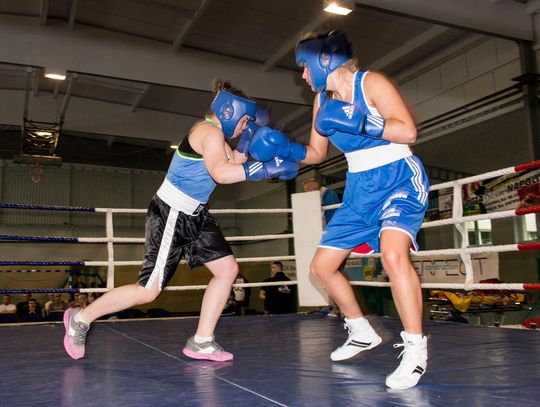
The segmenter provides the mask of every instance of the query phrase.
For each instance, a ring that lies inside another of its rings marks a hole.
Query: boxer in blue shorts
[[[278,157],[272,157],[266,161],[247,161],[246,153],[253,133],[247,130],[247,124],[257,119],[257,105],[228,83],[216,82],[215,87],[216,94],[211,106],[211,112],[205,119],[195,123],[174,154],[165,179],[149,205],[146,221],[145,255],[137,283],[115,288],[97,299],[84,309],[74,308],[65,312],[64,321],[65,330],[64,345],[66,352],[74,359],[84,358],[86,337],[91,322],[104,315],[114,313],[133,306],[151,302],[160,294],[174,274],[181,259],[185,256],[191,268],[204,265],[213,274],[203,297],[199,322],[195,335],[188,339],[183,351],[187,357],[217,361],[231,360],[234,356],[222,348],[214,339],[214,331],[238,272],[238,264],[216,221],[208,212],[207,202],[217,183],[223,184],[268,179],[287,180],[296,177],[299,163]],[[241,135],[237,148],[233,151],[227,142]]]
[[[296,63],[303,68],[302,77],[317,95],[314,102],[312,128],[309,143],[304,150],[273,132],[256,132],[249,150],[255,158],[264,159],[276,153],[307,164],[318,164],[325,159],[330,142],[346,156],[348,168],[343,204],[336,212],[327,226],[311,264],[311,271],[324,285],[345,316],[345,324],[349,334],[345,343],[331,354],[331,360],[338,361],[348,359],[381,343],[381,339],[363,315],[349,281],[337,269],[357,245],[380,253],[383,266],[390,279],[393,298],[404,327],[402,334],[404,351],[399,367],[385,379],[389,388],[404,389],[415,386],[427,368],[427,338],[423,335],[422,320],[422,295],[418,277],[409,259],[410,247],[417,249],[416,235],[421,225],[427,205],[428,181],[421,162],[411,152],[408,146],[416,140],[416,130],[413,118],[395,86],[383,74],[358,70],[352,56],[351,47],[344,33],[335,31],[319,35],[309,35],[296,45]]]

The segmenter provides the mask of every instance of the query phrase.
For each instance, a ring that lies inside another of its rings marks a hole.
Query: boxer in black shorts
[[[153,301],[168,283],[174,274],[181,259],[185,256],[191,268],[203,265],[213,274],[203,297],[199,322],[195,335],[189,338],[183,352],[187,357],[217,361],[231,360],[234,356],[225,350],[215,341],[214,331],[238,272],[238,264],[216,221],[209,213],[206,203],[217,184],[229,184],[247,180],[254,181],[268,178],[291,179],[297,175],[298,163],[279,159],[267,162],[247,161],[247,152],[253,133],[247,129],[247,123],[256,119],[257,105],[227,83],[217,83],[215,87],[217,92],[211,107],[211,113],[193,126],[178,148],[173,157],[164,181],[149,205],[146,221],[144,262],[137,283],[115,288],[99,298],[84,309],[75,308],[67,311],[64,316],[65,335],[64,344],[67,353],[74,359],[84,358],[86,337],[91,322],[104,315]],[[232,150],[227,141],[241,135],[236,150]]]

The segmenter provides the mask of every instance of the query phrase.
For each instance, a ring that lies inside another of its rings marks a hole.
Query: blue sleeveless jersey
[[[167,173],[166,178],[172,185],[180,190],[187,195],[201,202],[207,202],[211,194],[217,185],[210,175],[204,164],[203,158],[194,157],[183,154],[177,149],[171,162]]]
[[[336,131],[332,136],[328,137],[330,142],[338,149],[342,152],[346,153],[374,147],[382,145],[391,144],[389,141],[378,139],[374,139],[366,137],[352,137],[350,133]],[[363,87],[363,78],[365,77],[366,71],[357,71],[354,78],[353,95],[352,101],[344,101],[348,103],[355,104],[360,108],[362,114],[369,114],[381,117],[377,110],[373,107],[368,106],[364,96]],[[327,97],[325,92],[321,92],[319,95],[319,107]]]

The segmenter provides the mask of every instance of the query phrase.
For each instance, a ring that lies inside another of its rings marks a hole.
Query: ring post
[[[299,305],[309,307],[325,306],[329,304],[326,291],[319,281],[310,274],[310,264],[316,250],[322,234],[321,196],[319,191],[311,191],[313,192],[299,193],[292,194],[293,225],[294,235],[294,245],[296,261],[296,267],[298,286]]]

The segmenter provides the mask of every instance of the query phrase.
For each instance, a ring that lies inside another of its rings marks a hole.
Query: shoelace
[[[76,327],[74,330],[75,332],[73,342],[77,345],[83,345],[85,344],[85,340],[89,327],[90,326],[83,323],[75,323]]]
[[[412,362],[414,363],[415,357],[414,347],[413,343],[407,346],[404,342],[402,343],[398,343],[393,345],[394,350],[403,346],[403,349],[397,358],[399,359],[403,357],[402,361],[396,370],[396,372],[400,372]]]

